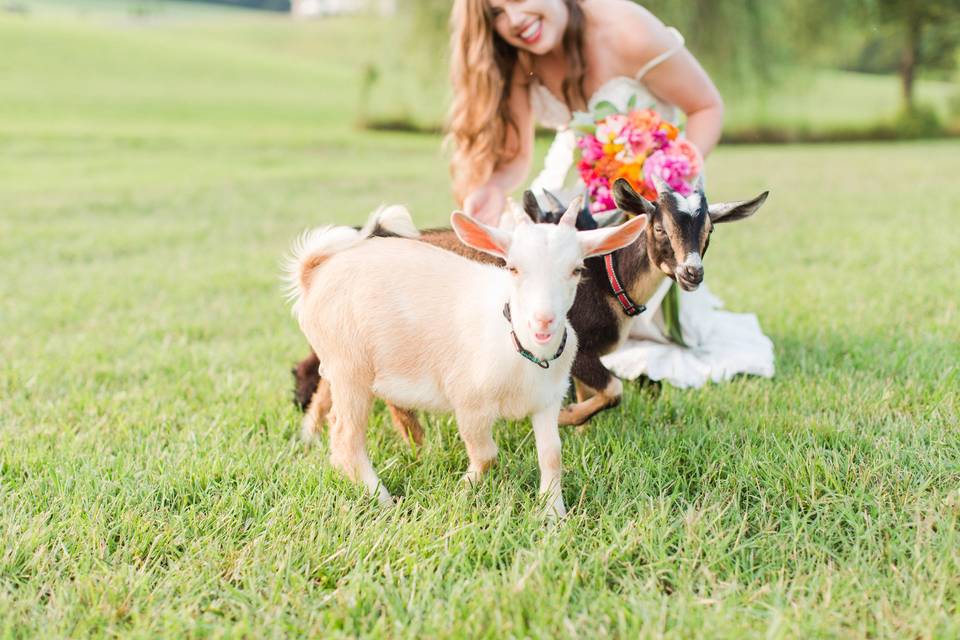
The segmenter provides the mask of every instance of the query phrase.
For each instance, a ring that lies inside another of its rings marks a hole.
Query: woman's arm
[[[686,48],[682,48],[644,75],[643,81],[649,90],[662,100],[681,109],[687,115],[686,138],[695,144],[704,156],[710,153],[719,141],[722,130],[724,107],[719,91],[700,64]],[[650,60],[662,53],[676,47],[677,41],[675,34],[666,28],[658,18],[638,5],[624,2],[622,19],[614,22],[609,29],[618,31],[616,36],[609,41],[634,73]]]
[[[464,200],[464,212],[484,223],[493,225],[497,224],[506,204],[506,196],[521,186],[527,176],[532,158],[534,138],[534,126],[529,93],[529,87],[518,64],[512,83],[508,106],[518,130],[508,130],[505,144],[506,148],[517,148],[519,153],[512,159],[497,165],[487,182],[473,189]]]

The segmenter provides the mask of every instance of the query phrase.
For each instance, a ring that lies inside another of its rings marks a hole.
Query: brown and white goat
[[[626,310],[632,305],[642,306],[656,291],[665,278],[673,279],[685,291],[694,291],[701,285],[704,274],[702,259],[706,252],[714,225],[741,220],[753,215],[767,199],[768,191],[751,200],[708,205],[701,183],[695,193],[688,197],[681,196],[661,180],[657,180],[658,201],[654,204],[636,193],[625,179],[614,183],[613,196],[618,208],[629,214],[648,215],[647,231],[637,242],[614,253],[607,259],[594,259],[586,263],[589,276],[579,290],[573,313],[589,310],[573,322],[581,337],[578,355],[572,370],[577,390],[577,403],[565,407],[561,414],[561,424],[580,425],[603,409],[618,404],[622,394],[622,383],[601,363],[601,357],[618,349],[628,337],[632,317]],[[615,273],[626,297],[616,295],[609,270]]]
[[[575,202],[557,225],[531,223],[524,218],[511,233],[485,226],[458,211],[451,215],[452,228],[465,244],[506,261],[506,269],[485,265],[420,242],[402,238],[367,237],[364,232],[346,227],[325,227],[307,234],[295,250],[288,273],[299,325],[322,362],[324,377],[329,381],[331,462],[353,480],[361,482],[385,504],[393,503],[366,453],[365,434],[372,400],[375,396],[402,408],[453,411],[470,460],[465,480],[474,481],[493,463],[498,450],[491,433],[496,418],[532,419],[541,473],[540,493],[546,496],[549,513],[563,516],[558,418],[578,340],[566,316],[576,294],[585,259],[611,252],[636,241],[647,220],[644,215],[613,228],[577,232],[574,226],[579,204]]]
[[[767,191],[749,201],[708,205],[701,188],[687,199],[661,183],[658,203],[648,202],[634,191],[624,179],[614,184],[614,197],[620,209],[628,213],[649,216],[646,233],[631,245],[612,253],[610,257],[618,280],[631,301],[646,302],[666,277],[675,279],[684,290],[696,290],[703,278],[702,257],[706,252],[714,224],[741,220],[755,213],[767,198]],[[623,385],[602,363],[600,358],[618,348],[627,337],[631,319],[612,288],[604,258],[592,258],[584,262],[588,272],[579,285],[569,319],[578,336],[578,352],[572,368],[578,402],[562,409],[560,424],[581,425],[598,412],[619,403]],[[329,408],[329,394],[318,372],[319,360],[312,354],[294,369],[297,402],[305,411],[305,433],[319,428]],[[459,244],[451,229],[426,230],[418,237],[424,242],[463,254],[472,259],[491,261],[496,259]],[[421,444],[423,433],[415,414],[405,408],[390,406],[394,426],[403,438]],[[524,210],[535,221],[556,223],[561,213],[555,210],[542,211],[531,192],[524,194]],[[405,234],[412,224],[396,217],[374,233]],[[578,226],[590,224],[581,211]]]

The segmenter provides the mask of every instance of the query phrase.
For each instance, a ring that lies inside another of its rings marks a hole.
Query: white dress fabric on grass
[[[620,377],[632,379],[642,375],[683,388],[700,387],[709,381],[722,382],[741,373],[773,378],[775,370],[773,344],[763,333],[755,314],[722,311],[723,302],[711,293],[705,282],[694,292],[679,291],[679,321],[686,347],[673,342],[667,337],[660,305],[673,282],[667,278],[650,300],[644,302],[647,311],[634,319],[628,339],[619,350],[602,358],[603,364]],[[546,188],[566,202],[584,192],[584,185],[572,171],[576,150],[576,135],[569,126],[573,117],[566,105],[539,82],[534,81],[531,87],[531,105],[537,119],[542,125],[557,129],[557,134],[546,155],[543,169],[531,184],[531,188],[539,197]],[[607,101],[626,113],[629,100],[635,97],[634,108],[653,108],[664,118],[676,124],[678,120],[678,110],[654,97],[641,82],[648,71],[683,47],[683,37],[673,29],[678,41],[677,46],[652,59],[635,77],[615,77],[600,87],[587,102],[591,113],[599,103]]]

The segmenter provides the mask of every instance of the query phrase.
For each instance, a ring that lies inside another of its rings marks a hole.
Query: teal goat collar
[[[567,331],[565,325],[564,331],[560,345],[556,353],[550,359],[543,359],[539,358],[523,347],[512,327],[512,322],[509,302],[504,304],[503,314],[506,319],[511,325],[511,336],[513,340],[515,348],[521,356],[544,369],[548,369],[551,361],[558,359],[564,351],[567,339]]]

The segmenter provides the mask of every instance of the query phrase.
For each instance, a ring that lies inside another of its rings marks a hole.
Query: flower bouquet
[[[703,165],[698,148],[681,136],[679,128],[663,118],[654,109],[636,109],[632,98],[625,113],[609,102],[600,102],[592,113],[582,114],[574,123],[580,157],[576,167],[587,189],[592,213],[598,213],[616,208],[610,186],[619,178],[625,178],[638,193],[654,202],[658,196],[652,176],[657,175],[676,191],[685,196],[693,193]]]

